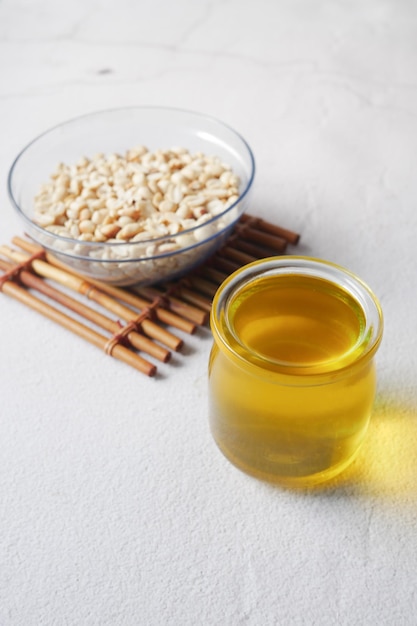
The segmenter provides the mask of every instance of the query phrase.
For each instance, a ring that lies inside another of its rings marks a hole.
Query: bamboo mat
[[[122,361],[148,376],[155,376],[158,362],[168,363],[173,352],[181,350],[185,341],[177,333],[193,334],[199,326],[207,325],[213,296],[225,278],[240,267],[255,260],[285,253],[289,245],[296,245],[300,238],[298,234],[251,215],[243,215],[224,246],[198,268],[178,280],[156,286],[123,288],[111,286],[76,273],[32,241],[18,237],[11,239],[14,247],[0,246],[0,290],[103,350],[106,354]],[[40,293],[42,297],[35,296],[34,292]],[[58,303],[59,308],[49,303]]]

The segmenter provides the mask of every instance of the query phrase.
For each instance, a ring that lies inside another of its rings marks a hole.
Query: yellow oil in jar
[[[351,295],[325,280],[294,275],[274,279],[262,278],[254,282],[249,290],[232,300],[229,310],[229,323],[240,340],[253,354],[280,363],[286,363],[298,369],[307,366],[314,367],[317,372],[337,366],[336,360],[345,358],[354,349],[364,325],[364,314]]]
[[[312,484],[331,478],[350,463],[359,447],[367,428],[375,391],[375,370],[372,360],[359,358],[367,346],[365,313],[356,299],[346,290],[333,282],[320,278],[295,274],[281,276],[264,276],[251,281],[229,299],[226,311],[217,322],[222,339],[215,341],[210,360],[210,418],[212,433],[219,447],[230,460],[242,469],[261,478],[290,483]]]

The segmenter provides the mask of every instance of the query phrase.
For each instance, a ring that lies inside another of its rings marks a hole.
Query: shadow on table
[[[389,500],[400,503],[417,502],[417,407],[409,405],[397,403],[380,396],[376,402],[367,435],[355,461],[342,475],[325,486],[318,488],[317,492],[323,494],[342,493]]]

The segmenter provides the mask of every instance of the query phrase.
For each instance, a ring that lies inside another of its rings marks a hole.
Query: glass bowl
[[[200,264],[225,242],[236,222],[246,210],[255,172],[254,157],[248,144],[236,131],[214,118],[198,113],[163,107],[130,107],[87,114],[54,127],[36,138],[23,149],[12,164],[8,178],[8,191],[12,204],[23,221],[26,234],[69,267],[86,276],[114,285],[145,285],[178,278]],[[229,166],[239,178],[240,184],[237,199],[229,206],[204,222],[180,231],[176,235],[151,236],[140,241],[82,241],[49,231],[35,222],[35,198],[42,184],[47,183],[59,163],[74,164],[84,157],[91,158],[97,154],[123,154],[138,145],[144,145],[149,151],[170,150],[173,146],[184,148],[193,154],[199,153],[217,157]]]

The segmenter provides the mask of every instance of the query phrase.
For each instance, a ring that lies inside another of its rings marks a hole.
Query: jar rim
[[[383,328],[383,315],[379,301],[368,285],[354,273],[347,269],[330,261],[308,256],[285,255],[261,259],[243,266],[227,277],[217,290],[213,300],[211,312],[211,330],[218,345],[243,366],[253,368],[264,374],[269,372],[275,375],[292,376],[320,380],[323,376],[327,377],[331,374],[339,375],[357,365],[369,361],[373,356],[381,343]],[[261,278],[285,276],[291,275],[322,279],[347,292],[361,309],[365,320],[365,325],[357,339],[355,349],[349,350],[341,357],[329,362],[329,366],[322,370],[315,364],[294,363],[271,358],[253,351],[242,341],[230,324],[229,305],[238,292]]]

